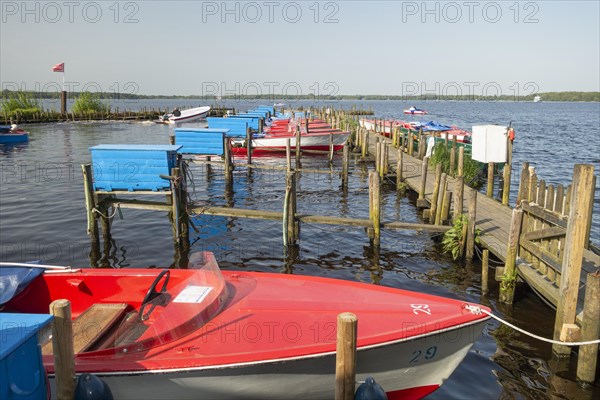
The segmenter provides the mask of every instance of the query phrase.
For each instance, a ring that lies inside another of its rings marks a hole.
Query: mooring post
[[[226,185],[231,186],[233,182],[233,164],[231,146],[231,141],[224,134],[223,138],[224,154],[224,163],[225,175]]]
[[[56,398],[60,400],[70,400],[74,398],[75,386],[75,375],[73,335],[71,304],[68,299],[60,299],[52,302],[49,307],[49,313],[55,317],[52,323],[52,343],[54,359],[55,380],[57,393]]]
[[[283,221],[283,228],[284,246],[292,245],[296,244],[298,237],[298,230],[295,219],[296,213],[296,176],[295,172],[291,171],[286,173],[286,186],[284,202]]]
[[[417,207],[421,208],[425,208],[428,204],[425,198],[426,183],[428,171],[428,167],[429,157],[424,157],[422,161],[421,170],[421,177],[418,198],[416,203]]]
[[[519,188],[516,202],[516,206],[518,206],[522,200],[526,200],[528,195],[527,196],[528,191],[530,174],[529,171],[529,162],[523,162],[522,167],[520,178]]]
[[[409,128],[408,133],[409,137],[408,138],[408,154],[411,156],[413,156],[414,152],[414,136],[410,130]]]
[[[175,145],[175,137],[174,135],[170,135],[169,138],[169,144],[171,145]]]
[[[92,242],[98,242],[99,238],[98,225],[94,210],[96,206],[95,204],[92,174],[92,168],[90,164],[81,165],[82,169],[84,187],[85,203],[87,218],[87,232]]]
[[[252,133],[251,128],[247,125],[246,132],[246,137],[247,157],[247,164],[252,164]]]
[[[355,136],[356,139],[353,144],[353,151],[358,152],[361,147],[362,139],[362,129],[359,125],[356,129]]]
[[[301,160],[301,154],[302,156],[301,149],[301,132],[300,127],[298,124],[296,127],[296,133],[295,137],[296,141],[295,156],[296,169],[300,168]]]
[[[444,171],[442,174],[438,190],[436,212],[434,216],[435,218],[434,225],[441,225],[441,217],[442,213],[443,201],[446,190],[447,175]]]
[[[583,254],[588,227],[591,223],[589,208],[594,206],[590,192],[594,190],[594,169],[593,165],[576,164],[574,168],[570,209],[566,233],[566,239],[564,251],[557,309],[554,331],[554,339],[559,340],[565,324],[574,324],[575,320],[579,285],[582,266]],[[571,354],[569,347],[555,344],[552,349],[557,355],[567,357]]]
[[[286,168],[288,172],[292,170],[291,161],[291,138],[287,138],[286,141]]]
[[[462,214],[463,210],[463,205],[464,183],[464,176],[456,176],[455,180],[454,199],[455,197],[453,212],[453,220],[455,220]]]
[[[362,143],[361,156],[364,160],[368,154],[369,134],[369,130],[365,130],[363,139]]]
[[[586,283],[586,289],[583,310],[581,341],[587,341],[596,340],[600,338],[600,325],[597,318],[600,314],[600,273],[596,272],[594,273],[588,273]],[[579,349],[577,371],[577,379],[587,383],[592,384],[595,380],[598,357],[598,344],[581,346]]]
[[[488,165],[487,186],[486,194],[488,198],[493,198],[494,180],[494,163],[489,161]]]
[[[459,176],[464,176],[464,146],[460,146],[458,150],[458,162],[456,175]]]
[[[63,90],[62,92],[61,90],[61,114],[64,116],[66,116],[67,112],[67,92]]]
[[[418,140],[418,152],[417,157],[418,159],[422,159],[422,150],[423,146],[422,133],[422,129],[419,129]]]
[[[442,165],[438,163],[436,166],[436,172],[433,191],[432,196],[430,203],[430,207],[429,222],[430,224],[434,224],[436,215],[437,208],[438,198],[440,191],[440,186],[442,174]]]
[[[337,334],[336,357],[336,373],[335,400],[354,400],[356,365],[357,353],[356,349],[357,337],[357,316],[351,313],[340,313],[337,318]]]
[[[488,292],[488,284],[489,262],[489,252],[488,248],[483,250],[482,261],[481,287],[482,293],[484,294]]]
[[[328,160],[330,164],[333,162],[334,150],[333,139],[333,135],[331,132],[329,135],[329,147]]]
[[[380,147],[380,140],[377,136],[375,144],[375,161],[374,163],[375,171],[379,173],[380,167],[381,148]]]
[[[511,223],[509,233],[503,281],[500,286],[500,302],[507,304],[512,304],[514,299],[514,293],[516,282],[517,271],[516,270],[516,259],[518,251],[522,222],[523,210],[519,208],[512,209]]]
[[[400,148],[397,151],[397,155],[396,176],[396,184],[397,190],[400,190],[402,186],[401,184],[403,180],[403,150],[404,149]]]
[[[179,168],[171,168],[171,175],[174,179],[171,181],[172,211],[172,227],[175,243],[178,244],[180,243],[180,237],[181,233],[180,228],[180,205],[181,205],[178,186],[178,180],[180,173]]]
[[[511,170],[511,164],[507,163],[505,163],[503,171],[503,181],[502,204],[505,205],[509,205],[510,190]]]
[[[350,159],[349,161],[350,152],[349,148],[348,143],[345,143],[343,147],[342,174],[341,172],[342,187],[347,190],[348,184],[348,173],[349,165]]]
[[[372,207],[370,214],[373,225],[373,244],[378,247],[380,243],[380,233],[381,211],[381,204],[380,177],[376,171],[371,171],[369,175],[369,184],[370,196],[372,199],[371,203]]]
[[[444,193],[442,206],[441,211],[441,217],[440,222],[441,224],[445,224],[449,219],[449,214],[450,206],[452,199],[452,191],[446,189]],[[446,184],[447,188],[448,184]]]
[[[477,206],[477,191],[474,189],[469,189],[470,194],[469,198],[468,207],[468,226],[467,230],[466,251],[465,255],[468,260],[472,259],[474,255],[475,237],[476,208]]]

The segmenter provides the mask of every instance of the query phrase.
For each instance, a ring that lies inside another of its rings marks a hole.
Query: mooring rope
[[[589,345],[600,344],[600,339],[593,340],[582,342],[566,342],[550,339],[545,338],[524,330],[508,322],[488,311],[477,306],[465,304],[464,308],[470,311],[475,314],[479,314],[483,313],[495,319],[501,323],[506,325],[515,330],[526,335],[544,342],[560,345],[569,346],[582,346]]]
[[[113,212],[111,216],[104,215],[99,209],[95,208],[92,209],[92,211],[98,214],[104,218],[107,219],[113,219],[117,212],[119,212],[120,207],[120,203],[118,203],[114,205],[114,207]]]

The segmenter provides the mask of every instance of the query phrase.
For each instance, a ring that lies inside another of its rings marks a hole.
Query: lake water
[[[372,249],[363,229],[307,224],[302,224],[298,254],[293,258],[283,256],[280,222],[201,216],[192,219],[200,232],[190,232],[192,251],[209,250],[214,252],[223,269],[241,269],[324,276],[367,282],[461,299],[488,305],[497,314],[528,330],[545,337],[552,337],[554,314],[526,287],[519,287],[513,308],[497,304],[498,285],[491,279],[489,294],[481,295],[480,260],[463,266],[442,253],[434,235],[409,231],[383,232],[380,250]],[[91,161],[89,147],[99,144],[135,143],[166,144],[172,128],[157,124],[100,122],[29,125],[30,142],[24,145],[0,148],[0,260],[5,261],[26,261],[38,259],[50,264],[90,266],[90,257],[80,165]],[[431,114],[424,119],[467,128],[477,124],[512,124],[516,131],[513,176],[524,160],[535,166],[539,177],[550,184],[570,184],[574,163],[589,163],[600,169],[600,103],[428,102],[414,105],[430,110]],[[600,386],[582,388],[576,383],[574,369],[552,358],[551,346],[490,322],[485,331],[456,372],[430,399],[600,399]],[[104,251],[97,265],[111,267],[166,267],[175,265],[177,260],[173,246],[170,225],[164,213],[125,209],[122,220],[116,215],[112,229],[113,241]],[[285,184],[285,174],[275,171],[235,169],[234,194],[226,197],[221,169],[195,165],[191,168],[194,179],[192,198],[199,204],[221,205],[281,211]],[[367,218],[368,213],[367,175],[360,165],[353,163],[347,195],[342,192],[338,175],[302,174],[298,183],[298,213]],[[412,196],[398,197],[391,184],[383,188],[384,220],[421,221]],[[292,106],[325,105],[349,109],[353,104],[374,110],[378,118],[402,118],[402,109],[412,105],[401,101],[321,102],[295,101]],[[200,100],[140,100],[111,104],[121,109],[168,108],[200,105]],[[600,237],[600,188],[596,188],[592,240],[598,244]],[[313,156],[302,163],[305,168],[325,168],[327,160]],[[243,110],[266,102],[230,101],[220,103]],[[257,163],[281,163],[281,159],[256,159]],[[515,178],[512,187],[512,204],[519,181]]]

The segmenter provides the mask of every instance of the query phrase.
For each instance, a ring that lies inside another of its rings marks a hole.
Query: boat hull
[[[296,398],[329,399],[334,398],[335,378],[335,353],[244,364],[234,364],[217,367],[164,370],[160,369],[138,372],[130,372],[94,373],[108,384],[115,398],[124,399],[163,399],[167,398],[188,399],[208,398],[213,399],[291,399]],[[486,324],[486,319],[444,331],[406,340],[358,349],[356,378],[359,383],[371,375],[386,390],[389,399],[419,399],[436,390],[450,375],[466,355]],[[51,375],[52,393],[57,393],[54,389],[54,380]]]
[[[6,134],[2,133],[4,134],[0,134],[0,144],[8,144],[19,143],[28,142],[28,134],[26,133],[10,133]]]
[[[320,133],[302,134],[300,142],[302,151],[328,151],[330,147],[330,133],[332,138],[333,147],[334,151],[338,151],[342,149],[348,138],[349,133],[332,132],[324,132]],[[287,140],[290,139],[290,148],[295,149],[296,143],[296,139],[295,135],[276,135],[278,136],[253,139],[252,144],[252,155],[267,155],[279,152],[286,152]],[[232,140],[232,153],[235,155],[245,155],[247,151],[243,139]]]

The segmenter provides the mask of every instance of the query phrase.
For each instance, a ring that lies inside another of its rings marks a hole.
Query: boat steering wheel
[[[153,305],[146,315],[144,315],[144,310],[147,304],[154,299],[166,292],[167,286],[170,276],[170,269],[165,269],[159,273],[148,290],[141,304],[139,313],[140,317],[140,320],[144,321],[148,319],[149,315],[155,307]],[[164,276],[165,277],[163,285],[159,291],[156,290],[157,286]]]

